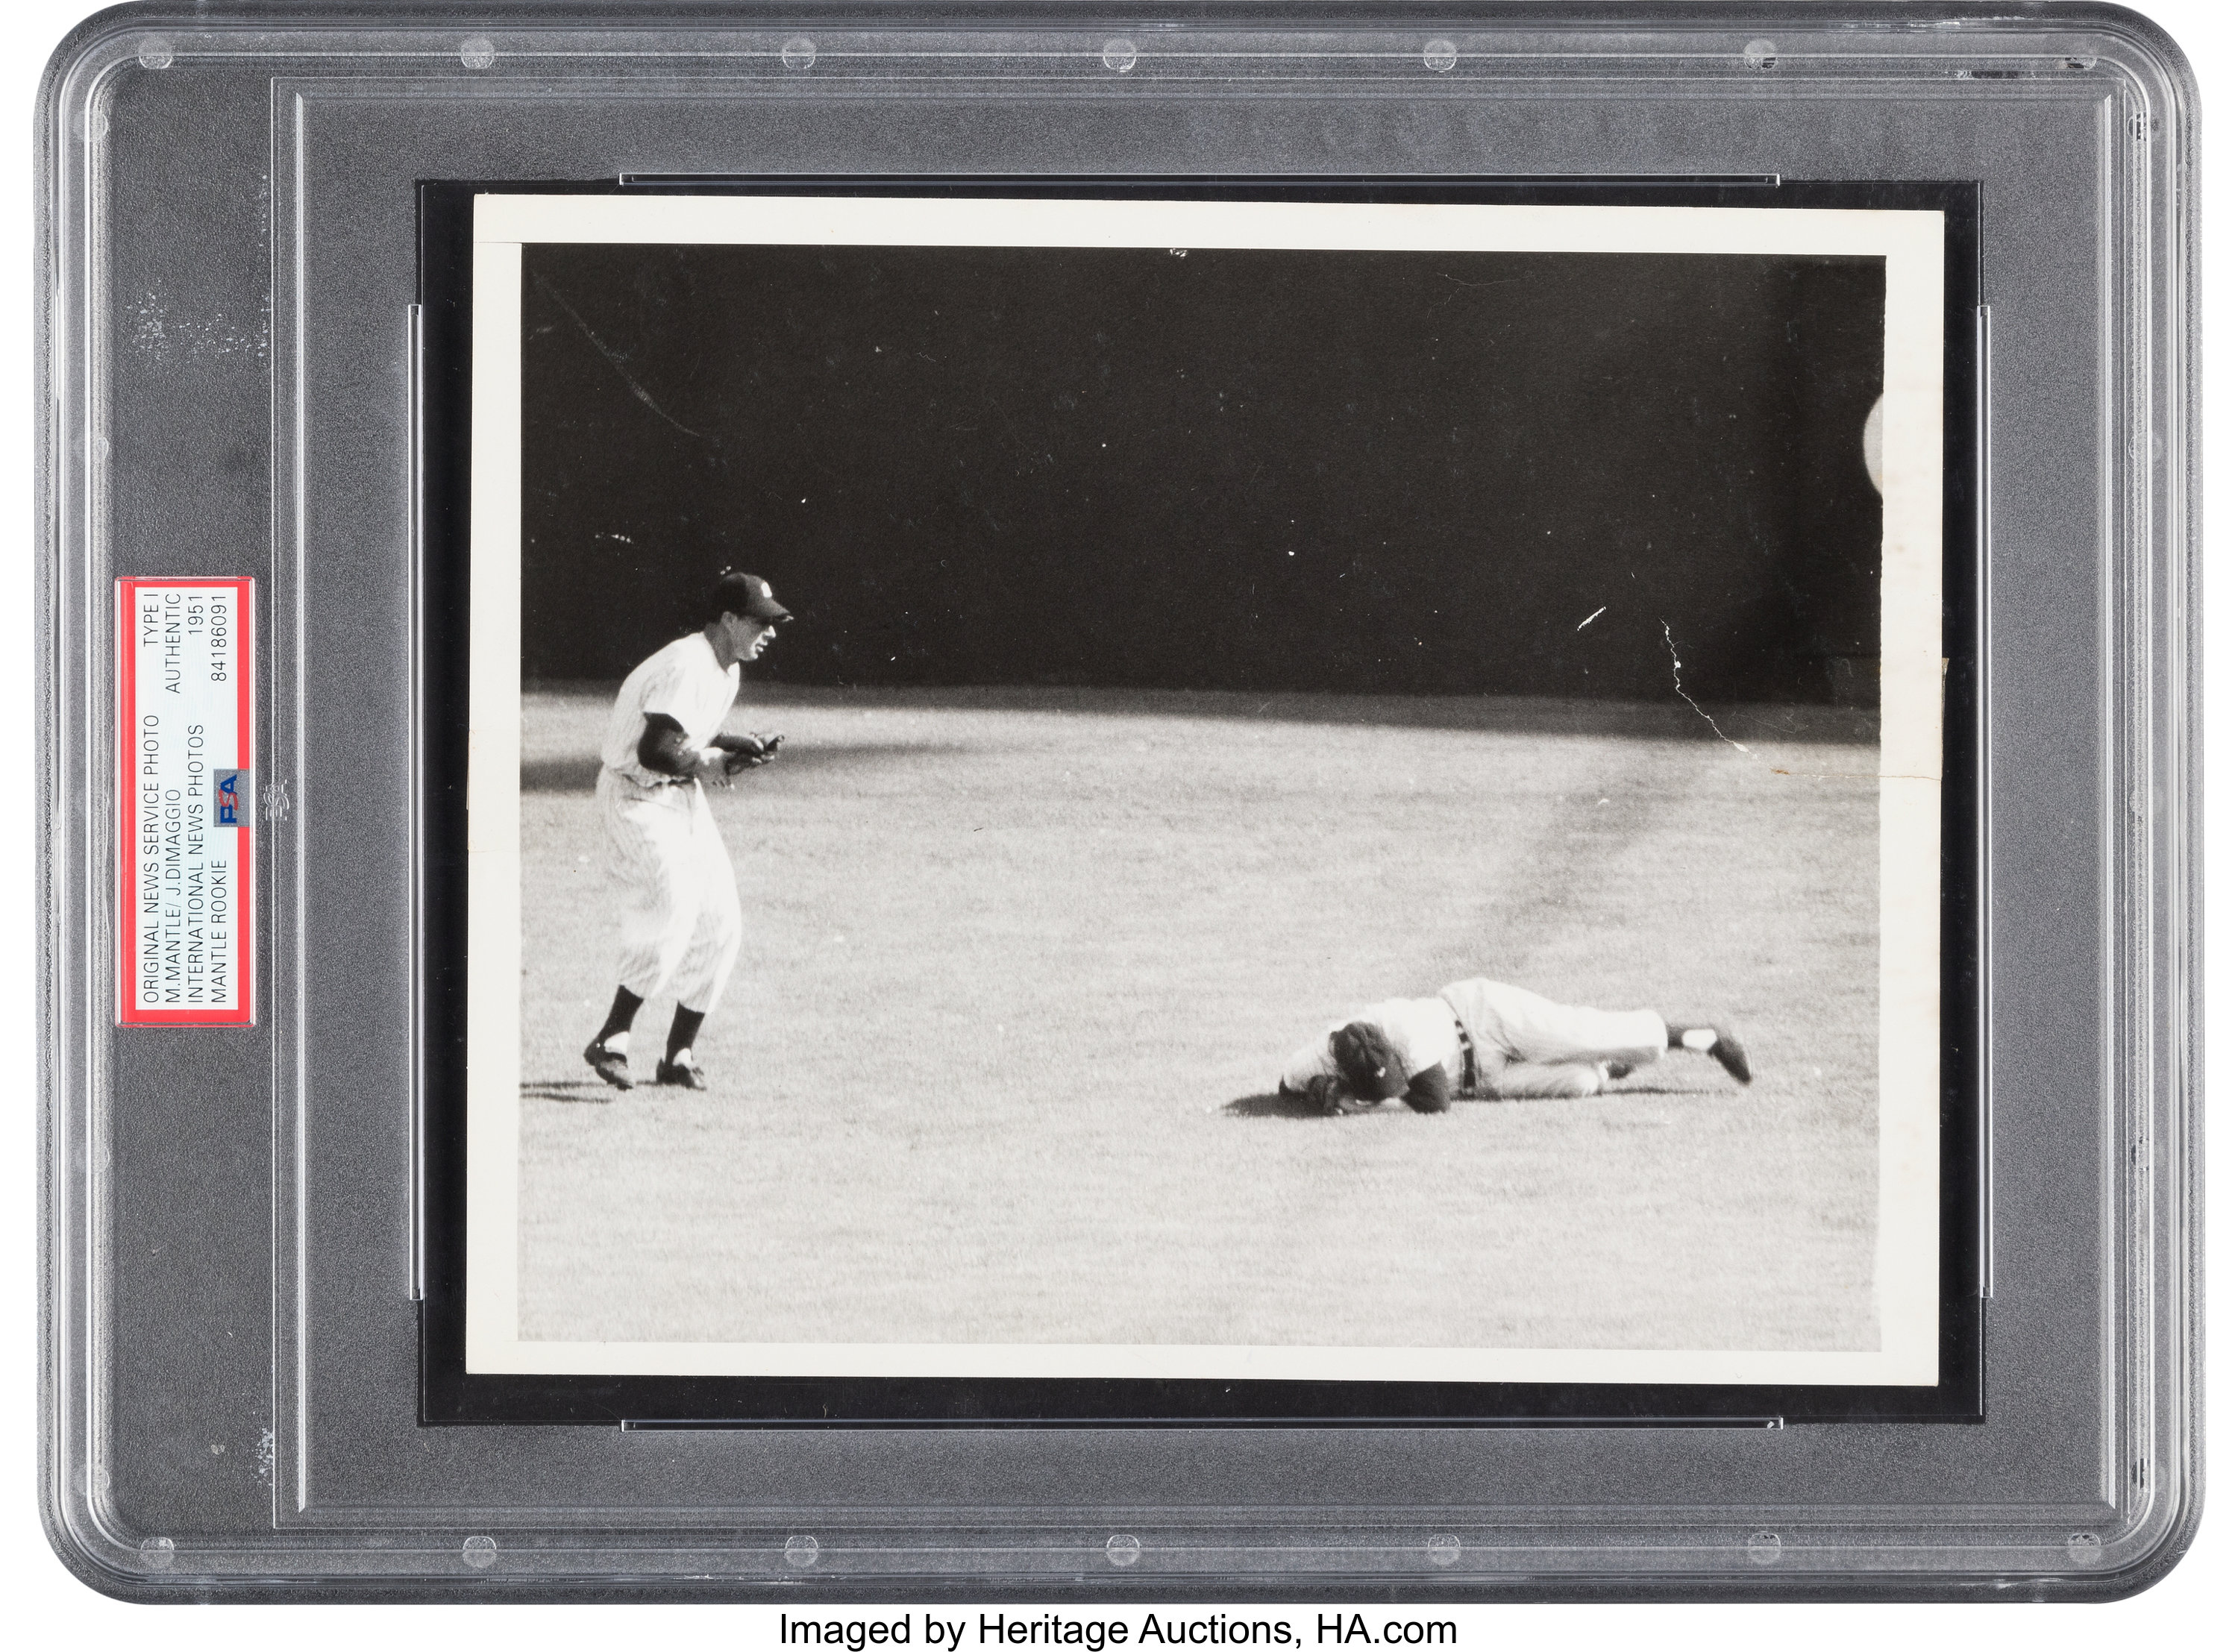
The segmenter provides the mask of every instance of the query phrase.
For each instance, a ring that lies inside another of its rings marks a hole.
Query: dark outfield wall
[[[1669,697],[1669,626],[1696,698],[1871,702],[1875,670],[1880,504],[1863,467],[1861,429],[1880,389],[1882,268],[1878,261],[1725,256],[590,247],[539,247],[526,260],[524,673],[533,680],[614,678],[688,623],[707,578],[727,562],[767,577],[798,617],[766,669],[798,684],[1030,684]]]

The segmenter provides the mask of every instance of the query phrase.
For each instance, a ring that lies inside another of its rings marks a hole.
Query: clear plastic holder
[[[43,1504],[57,1550],[90,1585],[132,1599],[708,1597],[752,1600],[1717,1597],[2107,1598],[2144,1588],[2180,1556],[2199,1509],[2199,1102],[2195,89],[2174,45],[2131,14],[2102,6],[1439,7],[1401,20],[1365,5],[1138,8],[1124,15],[929,5],[716,15],[694,8],[122,8],[84,24],[55,54],[43,102],[42,539]],[[1978,635],[1983,1421],[1736,1428],[671,1429],[420,1424],[421,1371],[426,1082],[421,508],[418,185],[426,180],[611,182],[626,175],[879,176],[1955,179],[1980,184],[1983,284]],[[254,581],[256,773],[253,1026],[120,1026],[119,579]]]

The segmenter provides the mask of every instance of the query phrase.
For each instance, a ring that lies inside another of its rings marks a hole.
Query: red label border
[[[236,828],[236,855],[242,871],[240,882],[239,1007],[232,1010],[149,1010],[134,1006],[131,988],[137,937],[134,870],[134,719],[136,710],[136,656],[132,620],[137,591],[144,588],[230,590],[237,596],[240,611],[235,767],[250,770],[252,809],[263,793],[255,757],[255,584],[254,578],[172,578],[149,576],[116,578],[117,726],[118,820],[116,843],[119,902],[116,1021],[121,1026],[242,1027],[255,1024],[256,869],[254,817]]]

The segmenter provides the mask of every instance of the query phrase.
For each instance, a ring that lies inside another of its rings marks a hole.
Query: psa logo
[[[222,827],[238,827],[248,823],[250,802],[250,771],[240,770],[214,771],[215,790],[215,824]]]

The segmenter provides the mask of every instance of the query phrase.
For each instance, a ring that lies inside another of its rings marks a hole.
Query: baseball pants
[[[699,783],[646,787],[602,769],[597,791],[608,841],[608,873],[624,892],[619,984],[646,1001],[672,989],[679,1006],[704,1014],[716,1008],[735,963],[742,937],[741,915],[733,869],[703,789]]]
[[[1615,1012],[1560,1004],[1520,988],[1478,977],[1450,985],[1440,994],[1466,1028],[1474,1046],[1479,1093],[1512,1099],[1586,1096],[1597,1093],[1606,1080],[1603,1064],[1617,1061],[1636,1068],[1659,1061],[1667,1046],[1668,1029],[1661,1016],[1652,1010]]]

